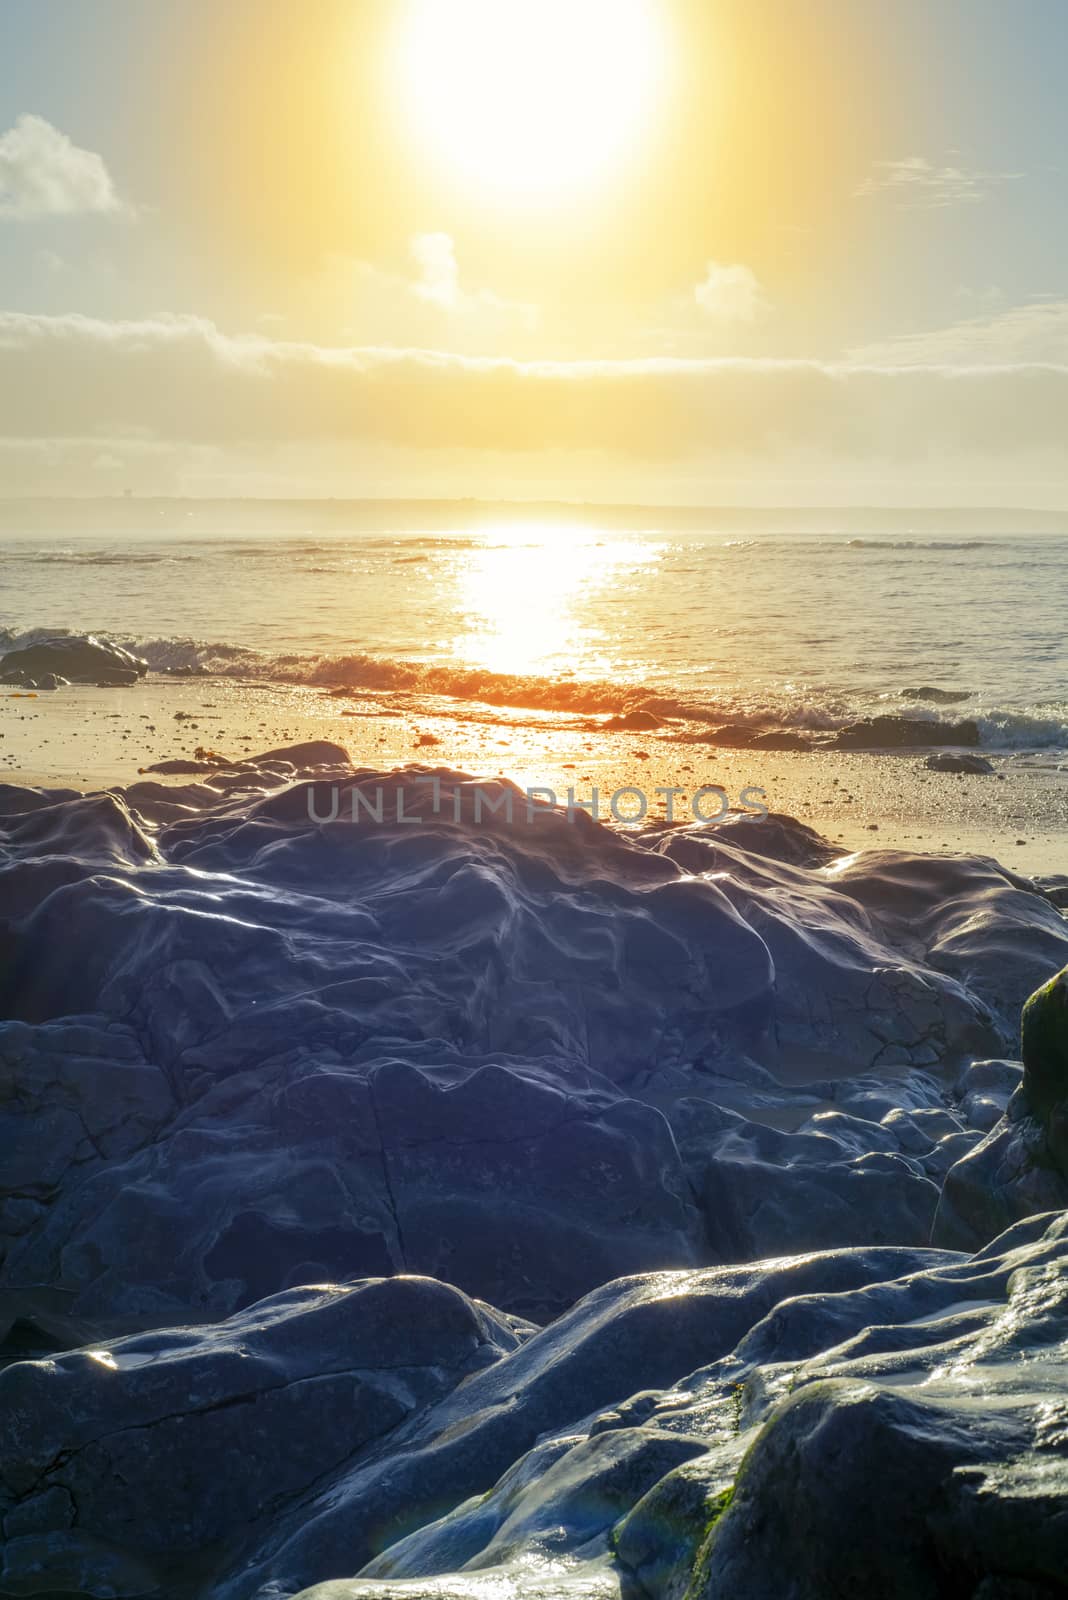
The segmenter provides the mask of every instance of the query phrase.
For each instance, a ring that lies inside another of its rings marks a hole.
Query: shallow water
[[[6,535],[0,543],[0,648],[63,629],[92,630],[133,646],[158,668],[198,665],[230,675],[266,676],[583,711],[613,710],[652,697],[662,711],[705,719],[745,717],[818,729],[876,713],[977,719],[985,745],[1007,748],[1068,746],[1068,684],[1063,647],[1063,601],[1068,589],[1068,538],[1053,534],[988,537],[887,535],[871,537],[645,531],[504,522],[451,531],[100,535]]]

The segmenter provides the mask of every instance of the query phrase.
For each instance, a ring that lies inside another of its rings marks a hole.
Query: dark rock
[[[1033,881],[1041,893],[1054,905],[1062,909],[1068,909],[1068,875],[1060,874],[1036,875]]]
[[[1023,1008],[1021,1022],[1021,1048],[1024,1092],[1036,1115],[1045,1119],[1058,1104],[1068,1101],[1068,966],[1030,996]]]
[[[102,1028],[132,1025],[177,1097],[173,1123],[83,1167],[76,1109],[51,1108],[62,1123],[26,1146],[31,1165],[50,1160],[47,1214],[16,1240],[5,1270],[20,1282],[70,1281],[84,1315],[225,1312],[303,1279],[406,1270],[430,1271],[515,1309],[551,1314],[618,1272],[699,1260],[703,1230],[663,1114],[621,1087],[652,1060],[688,1056],[687,1037],[749,1038],[762,1026],[772,977],[766,947],[712,884],[683,881],[675,865],[609,832],[553,813],[535,822],[459,828],[434,816],[430,782],[405,773],[412,809],[424,802],[426,826],[336,824],[317,829],[308,817],[308,786],[293,783],[242,803],[199,786],[173,792],[186,808],[150,842],[114,795],[36,808],[10,823],[3,893],[20,925],[1,996],[10,1013],[39,1027],[76,1009]],[[291,755],[340,771],[340,747],[316,744]],[[84,959],[72,972],[63,934],[73,918],[82,930]],[[159,868],[131,895],[139,859]],[[348,798],[357,783],[351,772],[337,781]]]
[[[146,773],[155,773],[163,775],[198,775],[217,772],[222,764],[217,757],[211,760],[180,758],[172,758],[153,763],[140,770]],[[226,766],[238,766],[240,763],[225,763]]]
[[[984,1139],[950,1168],[943,1185],[931,1237],[941,1247],[977,1250],[1018,1221],[1044,1211],[1068,1208],[1068,1175],[1059,1166],[1042,1123],[1025,1111],[1014,1121],[1009,1116],[998,1121]]]
[[[972,719],[953,724],[885,715],[859,721],[839,729],[829,742],[831,748],[847,750],[937,746],[977,746],[980,742],[980,733],[977,725]]]
[[[262,1600],[315,1583],[378,1597],[410,1579],[469,1600],[509,1592],[604,1600],[618,1578],[664,1600],[715,1593],[782,1593],[782,1558],[805,1596],[830,1582],[824,1541],[837,1541],[843,1585],[855,1569],[874,1596],[864,1518],[836,1524],[812,1485],[787,1517],[775,1472],[746,1479],[775,1433],[825,1477],[828,1505],[880,1504],[872,1460],[898,1448],[932,1510],[899,1570],[922,1593],[932,1541],[971,1598],[989,1580],[1040,1585],[1061,1533],[1041,1486],[1061,1445],[1064,1374],[1046,1347],[1065,1329],[1060,1297],[1068,1229],[1024,1214],[1058,1204],[1059,1059],[1040,1024],[1027,1054],[1037,1108],[1009,1059],[1022,1001],[1068,959],[1065,919],[1031,881],[982,858],[872,849],[849,856],[784,816],[628,835],[546,806],[529,818],[519,789],[413,764],[395,773],[355,772],[340,745],[311,741],[172,788],[154,781],[91,797],[0,786],[0,953],[0,1278],[9,1378],[0,1393],[1,1592]],[[912,1539],[911,1490],[894,1465],[886,1467],[887,1526]],[[973,1260],[925,1245],[942,1179],[939,1240],[984,1247]],[[790,1399],[827,1383],[826,1409],[791,1422]],[[780,1519],[767,1541],[727,1533],[743,1509],[742,1529]],[[983,1523],[967,1506],[979,1470]]]
[[[844,1252],[745,1268],[709,1269],[699,1273],[650,1275],[606,1285],[524,1344],[514,1355],[476,1376],[407,1431],[394,1455],[348,1474],[312,1517],[292,1516],[279,1526],[271,1548],[262,1550],[260,1570],[283,1582],[336,1572],[366,1551],[367,1578],[400,1580],[456,1571],[455,1561],[482,1565],[471,1544],[488,1545],[507,1518],[533,1509],[542,1499],[543,1476],[563,1454],[559,1448],[538,1449],[538,1441],[562,1435],[565,1448],[599,1432],[599,1413],[641,1390],[669,1388],[700,1366],[724,1357],[784,1296],[849,1292],[878,1281],[882,1273],[933,1264],[944,1257],[899,1251]],[[604,1553],[605,1535],[591,1544],[582,1512],[588,1479],[601,1473],[601,1458],[591,1451],[574,1473],[569,1494],[571,1534],[526,1551],[530,1586],[538,1593],[539,1551],[558,1559],[585,1544],[590,1555]],[[659,1426],[702,1437],[685,1413],[668,1422],[670,1406],[660,1403],[652,1416],[644,1405],[632,1421],[654,1432]],[[621,1465],[641,1494],[645,1484],[625,1456]],[[563,1505],[557,1496],[552,1524],[559,1526]],[[480,1506],[462,1504],[476,1495],[485,1497]],[[446,1507],[457,1507],[453,1516],[437,1521]],[[624,1405],[618,1425],[632,1424]],[[485,1563],[509,1557],[499,1549]],[[255,1594],[256,1573],[247,1588]]]
[[[927,1243],[939,1196],[936,1185],[901,1158],[899,1136],[887,1129],[883,1151],[871,1151],[879,1130],[874,1127],[860,1148],[828,1131],[834,1119],[823,1119],[828,1130],[786,1133],[756,1124],[701,1101],[681,1101],[671,1115],[681,1153],[703,1210],[709,1242],[721,1260],[738,1261],[841,1244]]]
[[[978,756],[947,752],[937,752],[927,757],[925,764],[927,769],[946,773],[976,775],[989,775],[995,772],[993,765],[984,758]]]
[[[946,1574],[994,1575],[1042,1584],[1057,1583],[1068,1568],[1068,1466],[1052,1457],[1045,1472],[1037,1460],[1031,1473],[1010,1474],[1002,1463],[1008,1454],[1034,1447],[1027,1401],[1018,1396],[1014,1407],[1008,1382],[1001,1408],[969,1422],[949,1409],[937,1390],[915,1396],[845,1379],[812,1384],[782,1406],[758,1439],[736,1483],[728,1508],[711,1532],[694,1600],[730,1593],[762,1600],[776,1593],[774,1575],[789,1571],[794,1600],[844,1600],[866,1590],[884,1600],[946,1600]],[[782,1515],[784,1484],[789,1482],[788,1515]]]
[[[620,1522],[615,1532],[614,1548],[618,1565],[637,1587],[637,1593],[663,1600],[682,1600],[690,1590],[701,1553],[733,1496],[738,1463],[737,1452],[710,1451],[664,1475]]]
[[[901,691],[902,699],[941,704],[961,703],[971,697],[970,691],[962,690],[948,690],[933,686],[922,686],[915,688],[908,688]]]
[[[147,662],[113,643],[87,636],[59,636],[8,653],[0,659],[0,678],[7,682],[13,675],[39,678],[43,675],[52,675],[70,682],[90,683],[105,686],[126,686],[134,683],[149,670]]]
[[[40,691],[54,691],[69,684],[69,679],[53,673],[42,673],[32,680],[26,679],[26,687],[33,687]]]
[[[1019,1219],[1043,1210],[1068,1206],[1068,969],[1064,969],[1034,992],[1023,1007],[1021,1025],[1022,1079],[1013,1093],[1008,1074],[998,1084],[1005,1114],[991,1124],[986,1139],[948,1171],[932,1236],[955,1248],[976,1248]],[[989,1079],[992,1069],[1010,1067],[1012,1063],[980,1063]]]
[[[936,1250],[851,1249],[740,1267],[642,1275],[603,1286],[541,1331],[428,1279],[400,1278],[294,1289],[217,1324],[143,1333],[10,1367],[0,1375],[2,1587],[14,1594],[194,1594],[207,1600],[247,1600],[273,1593],[311,1600],[393,1600],[418,1593],[477,1600],[503,1589],[529,1600],[551,1595],[604,1596],[617,1581],[657,1597],[780,1596],[784,1570],[797,1600],[846,1600],[862,1588],[891,1600],[939,1600],[947,1593],[1055,1592],[1068,1559],[1068,1408],[1064,1400],[1068,1219],[1033,1218],[972,1259]],[[946,1588],[946,1575],[964,1574],[965,1588]]]
[[[710,744],[727,748],[756,749],[787,752],[803,751],[813,748],[814,741],[811,735],[788,729],[759,727],[748,723],[725,723],[710,729],[693,742]]]
[[[894,940],[917,939],[927,954],[928,967],[954,978],[982,996],[996,1011],[1003,1024],[1001,1040],[972,1038],[971,1059],[1002,1055],[1018,1035],[1020,1010],[1029,993],[1068,958],[1068,923],[1036,890],[1032,882],[988,858],[936,857],[909,852],[872,850],[846,859],[832,869],[835,888],[852,896]]]
[[[112,1561],[139,1566],[167,1593],[175,1579],[191,1574],[203,1550],[260,1522],[264,1532],[278,1504],[308,1488],[325,1472],[353,1463],[398,1425],[520,1342],[506,1322],[447,1286],[413,1277],[347,1286],[321,1285],[268,1299],[223,1328],[154,1333],[114,1341],[107,1350],[75,1352],[44,1362],[18,1363],[0,1374],[0,1416],[33,1419],[30,1431],[8,1427],[0,1475],[0,1491],[20,1498],[17,1512],[5,1512],[6,1551],[0,1584],[17,1581],[23,1594],[31,1572],[44,1570],[48,1591],[66,1587],[76,1563],[106,1574]]]
[[[755,812],[730,810],[713,825],[674,829],[657,847],[684,867],[697,871],[715,871],[717,864],[716,851],[720,845],[738,848],[748,854],[806,868],[824,867],[843,853],[808,825],[784,814],[772,812],[762,816]],[[737,858],[727,853],[718,858],[724,864]]]
[[[549,1319],[609,1277],[668,1264],[680,1266],[698,1262],[702,1243],[700,1224],[668,1125],[659,1111],[632,1100],[599,1108],[544,1084],[525,1080],[503,1067],[485,1066],[458,1084],[435,1086],[432,1076],[398,1063],[377,1067],[369,1082],[405,1261],[539,1321]],[[555,1262],[551,1288],[545,1279],[544,1262]],[[484,1194],[493,1193],[493,1207],[485,1207]]]
[[[663,721],[650,711],[639,709],[610,717],[598,725],[602,731],[644,731],[653,730],[663,726]]]
[[[960,1098],[959,1115],[968,1126],[984,1133],[990,1132],[1006,1113],[1010,1098],[1020,1086],[1022,1079],[1022,1063],[1005,1060],[975,1061],[957,1082],[956,1091]]]
[[[329,741],[318,740],[272,750],[247,759],[255,765],[266,765],[279,760],[287,761],[295,774],[321,767],[352,770],[352,762],[348,752],[344,747]]]

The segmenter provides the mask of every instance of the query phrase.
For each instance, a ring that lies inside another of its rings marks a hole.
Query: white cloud
[[[669,463],[697,457],[710,461],[741,455],[771,464],[799,451],[829,462],[923,463],[967,454],[1005,461],[1042,451],[1061,464],[1068,455],[1068,365],[893,365],[804,361],[651,359],[522,362],[408,348],[339,348],[222,333],[209,321],[185,316],[111,323],[74,315],[55,317],[0,313],[0,438],[83,438],[173,441],[224,448],[332,441],[349,446],[376,444],[421,451],[539,452],[598,451],[615,460]]]
[[[725,264],[709,261],[704,279],[694,287],[694,297],[702,312],[715,319],[726,321],[753,321],[767,309],[767,304],[758,278],[751,268],[743,264]]]
[[[451,236],[444,232],[427,232],[414,235],[410,242],[411,255],[419,270],[417,279],[404,285],[416,297],[449,312],[470,317],[484,311],[512,319],[531,330],[537,323],[537,308],[531,304],[510,300],[484,288],[469,291],[462,287],[454,242]]]
[[[340,328],[345,338],[404,343],[435,343],[444,337],[452,346],[483,345],[501,337],[531,334],[538,326],[539,314],[536,305],[508,299],[486,288],[468,289],[462,282],[454,242],[447,232],[428,232],[415,233],[408,242],[413,272],[390,271],[374,263],[336,254],[327,255],[310,286],[322,328]]]
[[[938,165],[921,156],[911,156],[877,163],[872,173],[855,191],[856,196],[865,197],[888,191],[904,208],[935,209],[979,202],[984,199],[992,187],[1020,177],[1020,173],[994,173],[967,169],[955,164]]]
[[[419,270],[419,279],[410,287],[418,297],[448,309],[456,308],[459,298],[459,273],[453,240],[449,234],[441,232],[415,234],[411,241],[411,254]]]
[[[965,319],[941,329],[906,335],[850,352],[852,360],[890,366],[949,365],[964,368],[1034,364],[1068,365],[1068,299],[1040,300],[996,314]]]
[[[102,156],[79,147],[43,117],[25,113],[0,139],[0,219],[29,220],[52,216],[93,213],[114,214],[129,210],[117,193]]]

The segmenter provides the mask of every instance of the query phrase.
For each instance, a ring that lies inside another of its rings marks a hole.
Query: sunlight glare
[[[654,0],[410,0],[403,22],[399,59],[402,96],[422,144],[449,173],[501,197],[546,198],[589,182],[609,169],[646,124],[665,64],[664,25]]]
[[[605,539],[582,527],[543,525],[487,529],[483,545],[465,553],[460,571],[457,610],[462,632],[452,641],[455,654],[495,672],[520,675],[594,676],[618,670],[619,664],[606,654],[607,634],[597,614],[605,591],[639,573],[660,558],[660,547],[640,539]]]

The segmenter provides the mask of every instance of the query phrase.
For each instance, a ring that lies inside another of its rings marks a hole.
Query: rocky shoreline
[[[717,1600],[721,1596],[1043,1597],[1063,1592],[1068,1562],[1068,1223],[1064,980],[1068,935],[1059,889],[983,858],[880,849],[846,855],[811,828],[780,814],[628,833],[546,806],[533,824],[483,821],[439,803],[478,784],[502,798],[510,785],[429,766],[354,770],[343,747],[322,742],[275,750],[172,785],[150,777],[102,795],[3,786],[0,1275],[2,1595],[170,1596],[177,1600],[593,1594]],[[329,792],[403,787],[407,820],[315,823]]]

